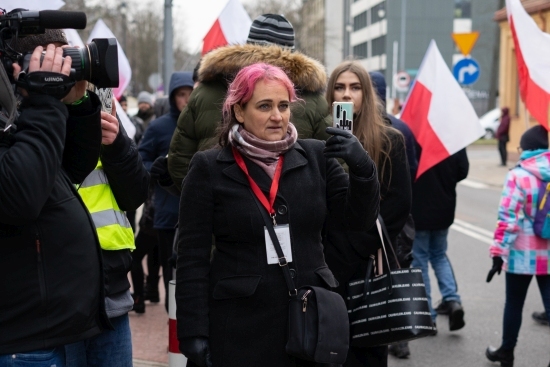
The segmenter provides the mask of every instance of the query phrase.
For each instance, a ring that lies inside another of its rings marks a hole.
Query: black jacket
[[[411,210],[411,183],[403,134],[394,129],[389,129],[391,144],[390,156],[384,172],[383,180],[380,184],[380,213],[385,223],[389,235],[393,243],[403,227]],[[382,246],[378,232],[377,227],[373,225],[367,232],[353,232],[347,231],[343,232],[327,225],[325,240],[325,254],[327,263],[340,284],[337,290],[340,294],[345,295],[346,286],[350,280],[364,277],[366,269],[366,259],[372,254],[376,254],[378,249]],[[391,249],[387,247],[389,257],[392,261]]]
[[[121,211],[135,211],[147,198],[150,177],[143,164],[135,143],[127,136],[121,123],[119,123],[119,132],[114,142],[110,145],[101,145],[101,161],[111,189]],[[102,250],[105,273],[105,288],[107,296],[125,291],[130,288],[127,274],[131,267],[132,258],[129,250],[108,251]]]
[[[440,230],[449,228],[454,221],[455,210],[456,206],[456,184],[467,177],[469,166],[468,159],[465,148],[456,153],[439,163],[421,175],[413,185],[413,203],[412,212],[415,223],[416,230]],[[417,151],[420,155],[421,149],[417,145]]]
[[[75,188],[96,166],[100,151],[101,135],[99,98],[90,92],[90,99],[77,107],[71,107],[70,115],[64,104],[50,96],[35,95],[24,101],[17,123],[17,132],[0,145],[0,354],[15,353],[55,347],[92,337],[109,324],[104,311],[103,276],[99,243],[93,222]]]
[[[183,182],[179,224],[176,299],[177,304],[178,338],[193,336],[209,337],[213,365],[220,367],[243,366],[284,367],[298,365],[286,352],[289,294],[280,265],[267,265],[264,224],[245,175],[236,164],[230,148],[197,152],[192,160],[189,172]],[[376,172],[369,180],[347,175],[335,159],[326,159],[323,154],[324,143],[316,140],[300,140],[285,155],[278,193],[274,205],[278,225],[290,223],[293,260],[289,265],[295,273],[294,281],[297,287],[308,285],[334,287],[338,284],[324,261],[321,231],[326,220],[343,229],[365,230],[373,224],[378,212],[379,190]],[[250,174],[264,192],[269,192],[271,179],[260,167],[245,158]],[[215,237],[216,248],[211,262],[212,233]]]

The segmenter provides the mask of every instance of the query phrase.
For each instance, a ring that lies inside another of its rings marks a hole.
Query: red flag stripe
[[[433,129],[429,121],[429,113],[432,97],[432,93],[421,83],[417,81],[409,95],[406,105],[401,115],[401,119],[406,122],[411,129],[416,139],[422,148],[422,153],[420,159],[416,178],[420,177],[426,171],[450,155],[437,134]]]
[[[203,55],[212,50],[218,47],[224,46],[228,44],[222,29],[220,23],[219,19],[217,19],[214,24],[205,37],[203,41],[203,45],[202,54]]]
[[[179,342],[177,336],[177,321],[173,319],[169,319],[169,346],[168,348],[170,353],[174,353],[179,354],[181,353],[179,349]]]
[[[515,28],[513,17],[510,17],[510,25],[515,48],[518,72],[520,92],[521,97],[531,115],[542,125],[548,130],[550,130],[548,115],[550,103],[550,94],[537,85],[530,76],[529,70],[523,56]]]

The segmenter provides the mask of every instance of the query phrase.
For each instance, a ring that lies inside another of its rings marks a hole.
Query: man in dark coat
[[[416,233],[413,248],[413,259],[412,266],[421,268],[422,270],[432,317],[435,324],[437,313],[449,315],[449,327],[451,331],[461,329],[464,325],[464,311],[462,307],[457,285],[450,261],[446,255],[448,230],[454,221],[456,202],[456,184],[467,177],[469,166],[466,150],[462,149],[439,163],[422,174],[413,185],[413,199],[412,212],[416,228]],[[430,290],[430,282],[428,270],[428,263],[432,264],[442,295],[442,302],[436,310],[432,308]],[[421,148],[417,146],[417,151],[421,152]]]
[[[139,150],[146,168],[150,171],[156,159],[167,155],[172,137],[177,124],[177,120],[182,110],[186,107],[194,85],[191,72],[176,72],[171,76],[169,91],[170,112],[151,122],[139,146]],[[172,256],[172,250],[175,232],[175,227],[178,221],[179,203],[179,197],[169,193],[159,186],[166,186],[166,180],[160,179],[155,189],[154,206],[154,227],[157,231],[158,239],[160,262],[163,269],[163,277],[166,293],[166,300],[165,307],[168,308],[168,283],[172,278],[172,268],[169,264],[169,260]]]
[[[501,109],[501,121],[498,128],[496,133],[496,137],[498,140],[498,148],[501,159],[501,166],[506,166],[507,160],[507,152],[506,145],[509,140],[509,133],[510,121],[509,110],[506,106]]]
[[[97,335],[109,325],[104,308],[103,276],[99,243],[93,222],[76,189],[97,164],[101,146],[100,101],[94,93],[86,92],[86,80],[77,83],[62,100],[46,93],[44,89],[24,93],[19,116],[15,119],[16,131],[12,127],[0,133],[0,296],[0,365],[24,363],[30,358],[61,365],[64,361],[63,345]],[[51,44],[46,47],[46,56],[39,66],[41,47],[36,48],[28,72],[47,71],[69,75],[69,69],[61,69],[61,49]],[[0,67],[0,80],[8,81],[4,68]],[[15,76],[19,75],[20,67],[14,63]],[[12,90],[10,85],[1,85],[4,91]],[[36,44],[49,43],[40,38]]]

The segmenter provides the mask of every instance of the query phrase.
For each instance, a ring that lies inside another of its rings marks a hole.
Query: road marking
[[[493,244],[493,234],[492,232],[459,219],[455,219],[455,223],[451,225],[452,229],[473,238],[478,240],[486,244],[491,245]]]
[[[480,227],[474,225],[468,222],[458,219],[455,218],[454,223],[459,225],[467,229],[471,230],[480,234],[488,237],[492,239],[493,237],[493,232]]]
[[[475,181],[469,180],[470,179],[465,179],[461,181],[460,180],[459,184],[468,187],[478,189],[488,189],[489,187],[489,185]]]

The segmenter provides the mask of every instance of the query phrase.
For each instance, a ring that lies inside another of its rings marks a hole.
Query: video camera
[[[27,72],[32,52],[26,54],[22,54],[16,51],[18,39],[28,36],[42,34],[48,29],[61,29],[66,28],[85,29],[87,21],[86,14],[82,12],[44,10],[40,11],[31,11],[24,9],[15,9],[7,13],[0,8],[0,62],[13,84],[13,63],[18,63],[21,67],[22,72]],[[83,48],[64,48],[63,56],[70,56],[72,60],[71,72],[69,78],[63,78],[65,82],[74,82],[82,80],[87,80],[99,88],[105,88],[118,87],[119,83],[118,60],[118,52],[116,39],[112,38],[94,39]],[[60,82],[59,78],[43,77],[29,80],[34,88],[56,88],[56,83]]]

